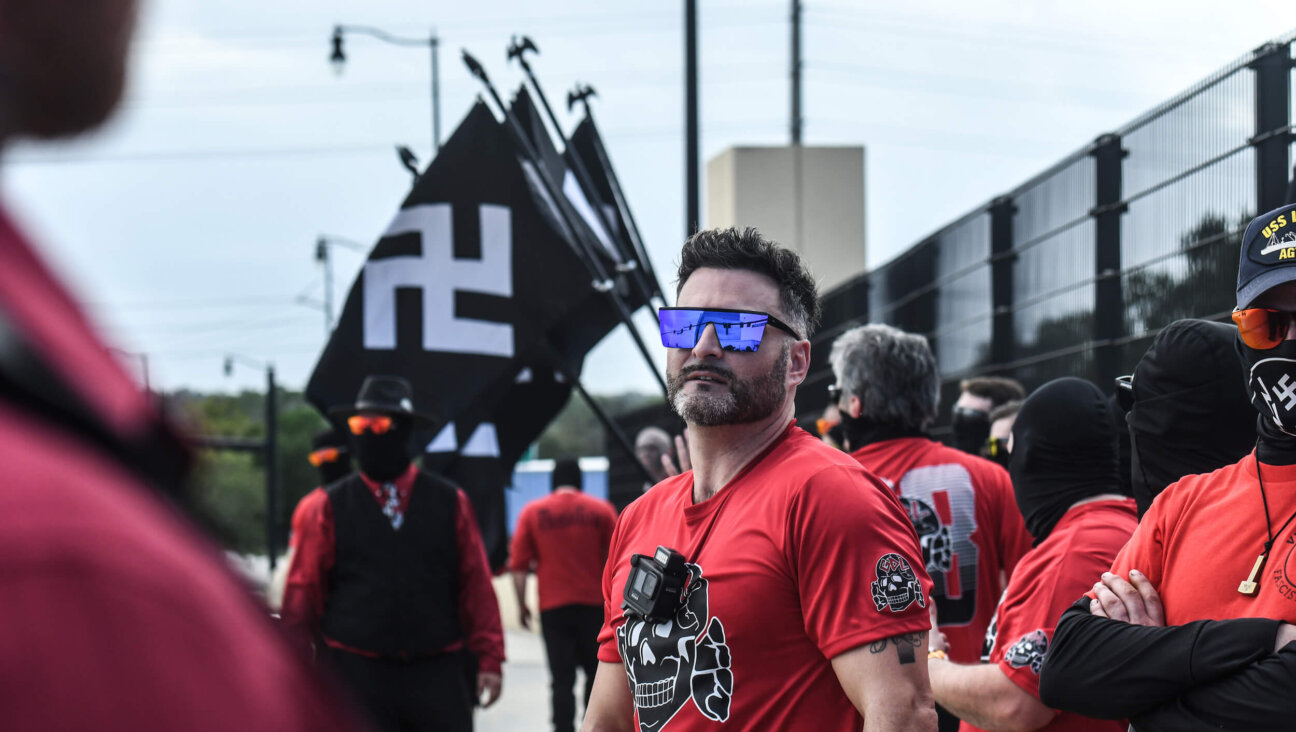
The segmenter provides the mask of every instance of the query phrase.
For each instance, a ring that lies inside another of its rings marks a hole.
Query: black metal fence
[[[834,381],[827,359],[833,340],[851,326],[880,321],[930,338],[942,375],[942,404],[948,407],[957,396],[959,380],[976,375],[1006,375],[1020,380],[1030,389],[1059,376],[1087,377],[1109,392],[1115,376],[1130,372],[1160,328],[1181,317],[1226,319],[1232,307],[1240,236],[1252,216],[1287,203],[1292,132],[1292,33],[1259,48],[1113,133],[1105,134],[1036,177],[933,233],[893,260],[824,294],[825,323],[813,341],[812,372],[797,393],[801,424],[811,424],[826,405],[826,387]]]

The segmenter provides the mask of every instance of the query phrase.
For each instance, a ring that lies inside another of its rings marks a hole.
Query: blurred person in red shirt
[[[218,547],[203,537],[182,510],[192,505],[183,489],[191,455],[149,397],[134,384],[93,331],[84,313],[5,212],[0,211],[0,463],[6,468],[0,496],[0,698],[5,728],[27,730],[167,730],[270,732],[356,729],[354,717],[277,633],[265,609],[229,570]],[[91,2],[0,0],[0,137],[62,138],[95,129],[108,118],[121,96],[137,6],[128,0]]]
[[[570,732],[574,729],[576,668],[581,668],[585,676],[583,701],[587,704],[597,668],[597,638],[603,619],[601,579],[616,516],[611,504],[582,493],[582,473],[576,459],[562,459],[554,464],[551,495],[528,504],[521,512],[511,544],[510,567],[518,600],[520,625],[529,629],[531,616],[525,600],[527,575],[534,570],[538,578],[540,618],[551,678],[553,725],[555,732]]]

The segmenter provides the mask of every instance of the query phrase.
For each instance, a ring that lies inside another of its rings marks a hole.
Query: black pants
[[[583,668],[586,679],[583,702],[587,705],[598,663],[597,656],[597,637],[603,621],[603,607],[598,605],[566,605],[540,612],[540,617],[551,679],[552,719],[555,732],[573,732],[576,708],[574,690],[577,666]]]
[[[350,687],[357,699],[370,714],[378,729],[384,732],[472,732],[475,689],[475,666],[468,652],[461,651],[410,661],[371,658],[330,648],[327,655],[339,678]]]

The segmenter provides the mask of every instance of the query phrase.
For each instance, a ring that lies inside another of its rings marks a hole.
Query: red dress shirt
[[[504,658],[503,631],[498,603],[493,589],[487,557],[470,501],[460,489],[457,493],[456,534],[459,562],[459,617],[466,639],[447,646],[443,651],[451,652],[465,647],[476,655],[481,672],[500,673]],[[301,638],[321,637],[319,631],[328,591],[327,582],[335,561],[335,543],[332,507],[323,488],[318,488],[303,498],[296,513],[300,514],[299,535],[286,582],[281,618]],[[412,464],[405,474],[395,480],[401,513],[408,507],[418,467]],[[381,484],[361,474],[363,480],[380,506],[387,502]],[[322,638],[329,646],[362,655],[373,656],[371,652],[348,647],[328,637]]]

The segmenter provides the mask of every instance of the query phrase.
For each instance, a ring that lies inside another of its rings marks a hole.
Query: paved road
[[[495,580],[494,584],[505,628],[506,657],[503,692],[499,701],[489,709],[478,711],[475,726],[476,732],[549,732],[552,728],[550,723],[549,680],[542,639],[539,633],[523,630],[517,622],[516,597],[509,578],[505,576]],[[534,576],[528,584],[528,604],[533,610],[533,619],[538,605]],[[577,708],[582,708],[583,679],[578,671],[577,692]]]

